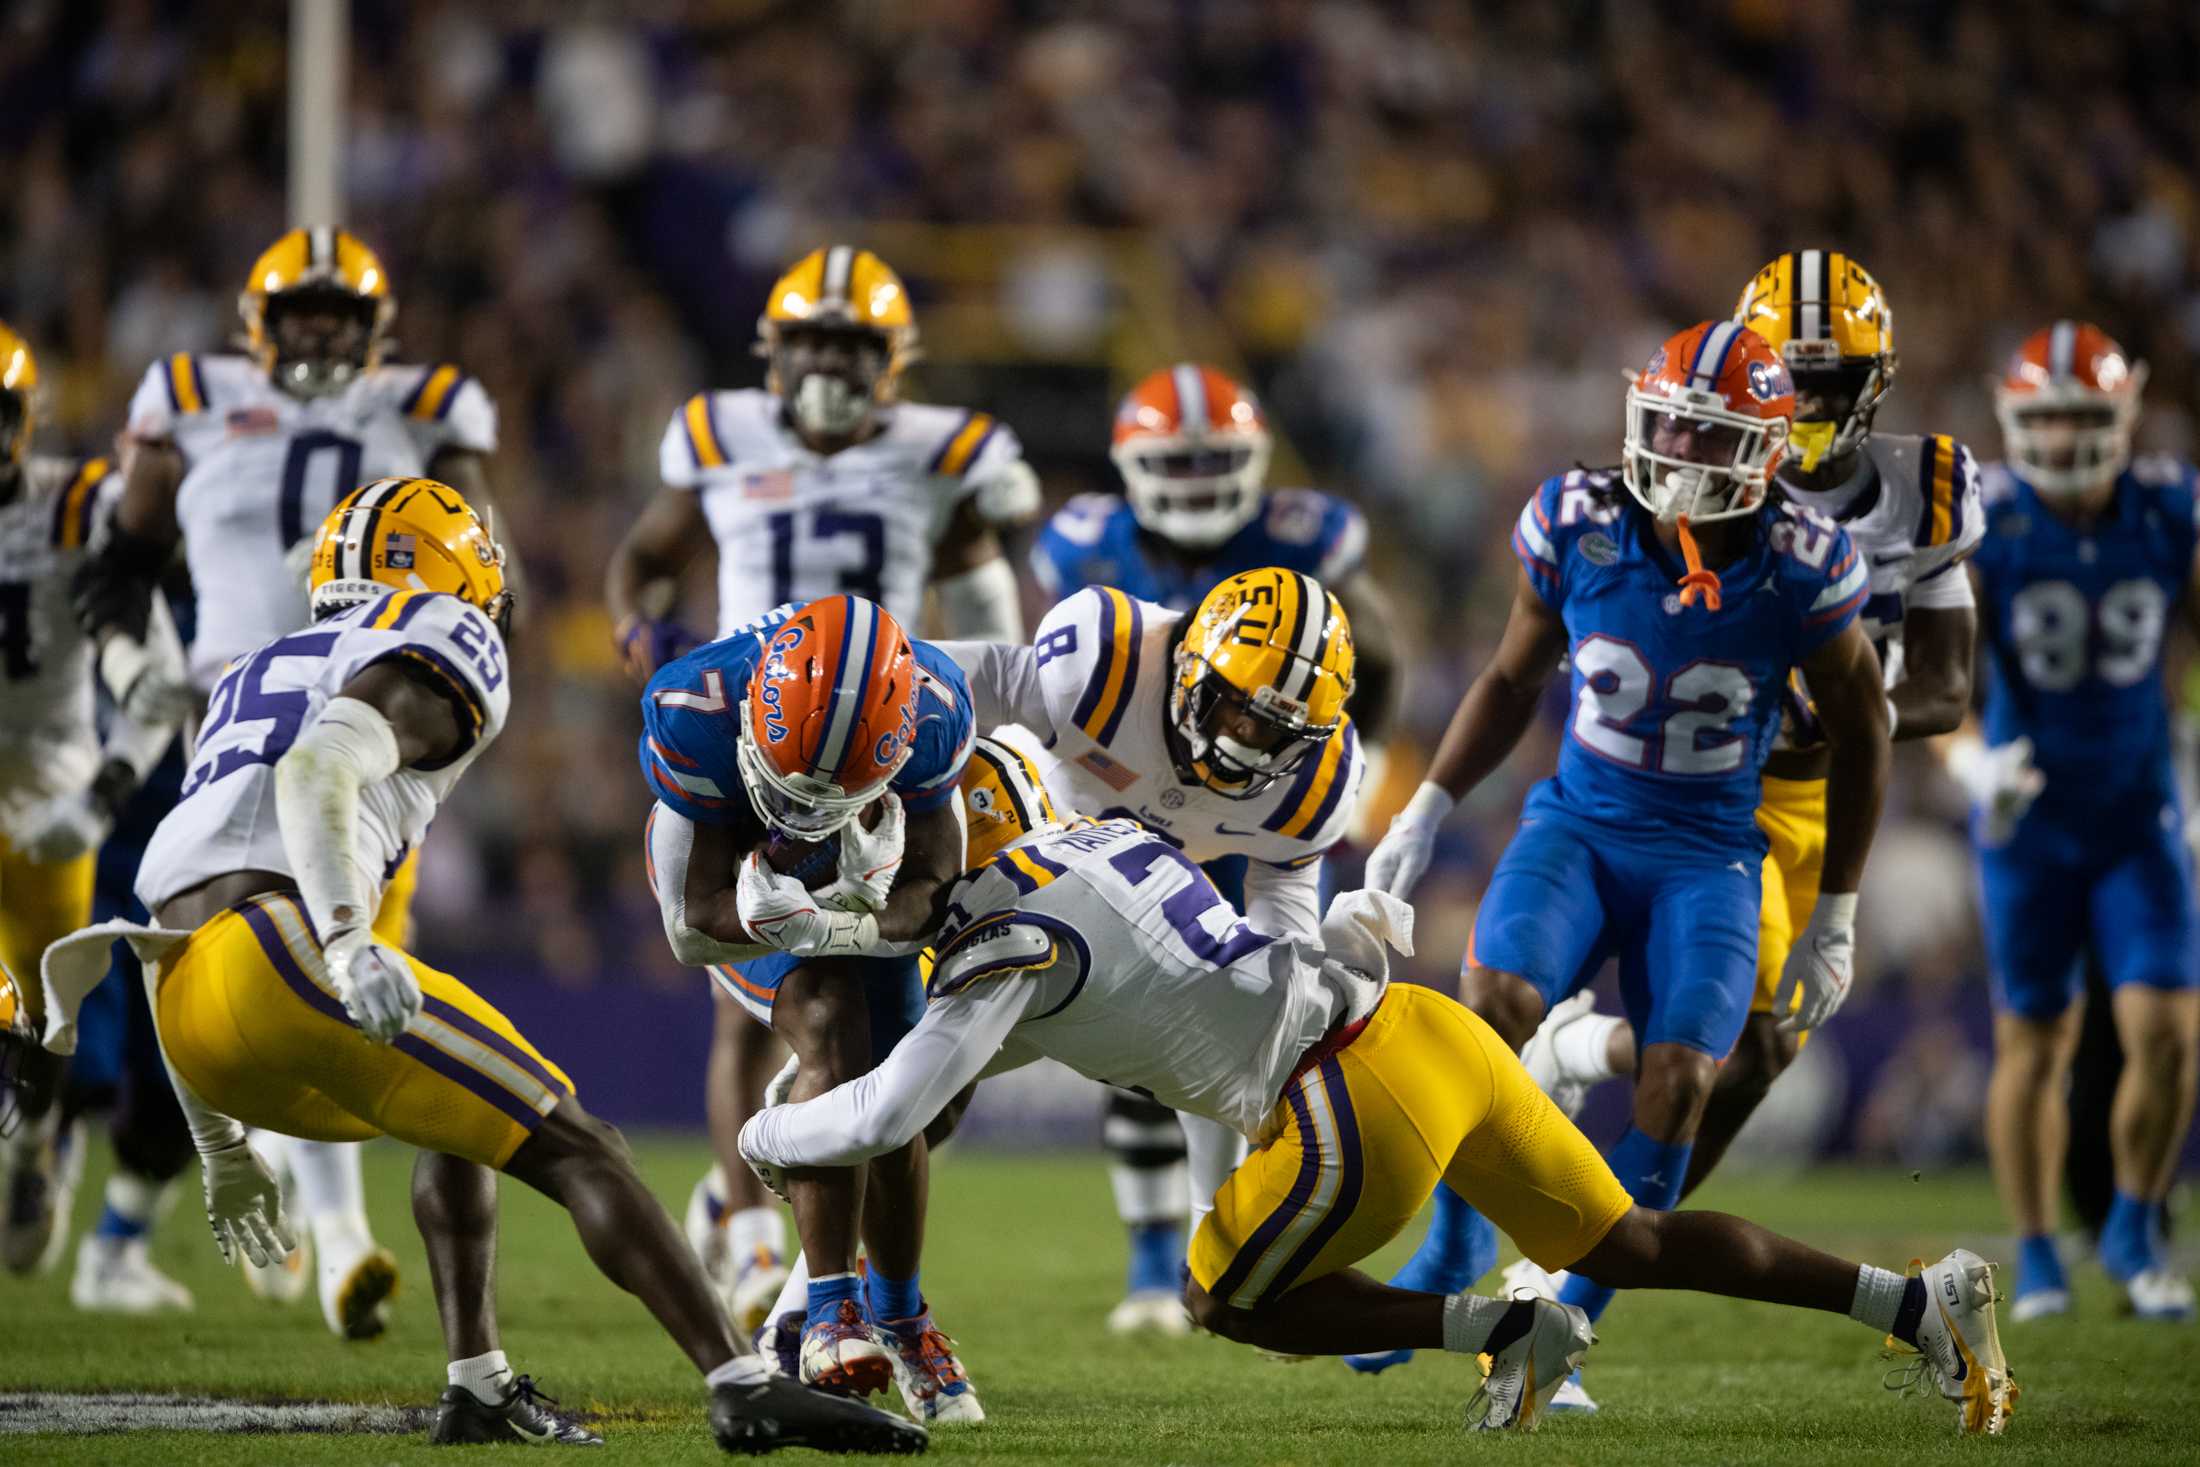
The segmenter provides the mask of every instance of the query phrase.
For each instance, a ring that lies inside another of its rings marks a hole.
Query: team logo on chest
[[[1186,796],[1180,788],[1173,786],[1169,786],[1162,791],[1159,797],[1160,802],[1165,809],[1174,810],[1179,809],[1186,803]]]
[[[1619,550],[1615,542],[1600,532],[1591,532],[1581,537],[1577,544],[1582,557],[1593,564],[1601,567],[1613,565],[1619,559]]]

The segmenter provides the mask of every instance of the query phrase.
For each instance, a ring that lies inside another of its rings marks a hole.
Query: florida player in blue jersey
[[[1801,1024],[1815,1028],[1841,1003],[1850,982],[1855,896],[1889,771],[1887,705],[1878,660],[1856,618],[1868,594],[1868,570],[1844,530],[1813,512],[1766,501],[1795,410],[1790,374],[1760,336],[1731,321],[1696,325],[1661,346],[1628,393],[1623,467],[1618,475],[1578,470],[1546,480],[1521,514],[1512,543],[1522,568],[1504,639],[1455,715],[1416,801],[1447,810],[1501,763],[1532,722],[1549,679],[1571,658],[1573,703],[1556,775],[1535,786],[1479,911],[1464,966],[1462,997],[1518,1050],[1551,1006],[1587,984],[1608,957],[1619,958],[1623,1002],[1640,1042],[1633,1124],[1607,1156],[1617,1176],[1643,1207],[1673,1207],[1720,1063],[1740,1033],[1753,993],[1764,836],[1755,823],[1760,769],[1780,726],[1783,687],[1800,668],[1821,718],[1830,751],[1827,839],[1818,904],[1784,972],[1781,1010],[1799,987]],[[1405,896],[1426,864],[1426,846],[1401,821],[1369,859],[1369,883]],[[1437,1221],[1457,1258],[1480,1252],[1461,1240],[1486,1226],[1453,1197],[1442,1200]],[[1611,1292],[1575,1279],[1564,1297],[1597,1316]]]
[[[2109,1128],[2116,1194],[2100,1239],[2100,1259],[2141,1317],[2191,1319],[2194,1289],[2170,1268],[2162,1237],[2163,1208],[2195,1102],[2200,1016],[2192,865],[2183,838],[2162,675],[2162,638],[2173,606],[2195,616],[2200,487],[2190,464],[2131,457],[2145,369],[2094,325],[2064,320],[2031,336],[2013,358],[1996,396],[2008,461],[1987,478],[1987,532],[1974,559],[1990,668],[1983,735],[1952,747],[1949,765],[1971,793],[1996,1009],[1994,1067],[1988,1095],[1988,1145],[1999,1187],[2022,1241],[2014,1313],[2019,1320],[2067,1311],[2071,1296],[2052,1238],[2067,1135],[2063,1096],[2080,1022],[2081,963],[2090,948],[2105,977],[2126,1062],[2116,1085]]]
[[[788,1043],[801,1067],[796,1099],[863,1074],[910,1030],[924,1009],[917,953],[936,922],[935,901],[959,872],[963,846],[954,797],[975,734],[972,700],[963,672],[933,645],[915,641],[876,603],[841,594],[779,609],[658,669],[643,695],[642,771],[656,798],[646,838],[649,871],[673,950],[684,961],[708,967],[726,992]],[[977,1397],[922,1296],[918,1276],[927,1186],[927,1143],[923,1137],[860,1170],[816,1170],[789,1190],[804,1256],[763,1333],[775,1353],[808,1384],[864,1394],[898,1383],[913,1416],[928,1424],[983,1420]],[[868,1250],[868,1282],[855,1272],[858,1235]]]
[[[1116,413],[1110,454],[1124,482],[1124,494],[1079,494],[1054,515],[1037,536],[1030,563],[1041,589],[1056,603],[1096,586],[1114,588],[1134,599],[1188,614],[1217,586],[1234,576],[1272,566],[1313,576],[1342,602],[1355,637],[1358,672],[1348,707],[1363,746],[1377,762],[1393,702],[1395,654],[1389,616],[1363,565],[1369,529],[1357,508],[1313,489],[1264,489],[1273,441],[1262,409],[1251,392],[1211,365],[1181,362],[1150,372],[1125,396]],[[1110,1089],[1102,1137],[1110,1152],[1112,1191],[1131,1244],[1125,1296],[1109,1314],[1111,1331],[1182,1333],[1190,1328],[1178,1298],[1187,1210],[1185,1140],[1173,1111],[1144,1095]],[[1244,858],[1231,855],[1204,867],[1239,912],[1247,913]]]

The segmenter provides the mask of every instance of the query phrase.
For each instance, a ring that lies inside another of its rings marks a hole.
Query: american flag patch
[[[1098,750],[1092,750],[1080,756],[1076,761],[1118,792],[1126,791],[1137,782],[1139,776]]]
[[[265,406],[252,406],[230,410],[225,421],[228,436],[254,436],[277,432],[280,426],[278,416],[273,408]]]
[[[411,569],[415,567],[416,539],[413,535],[393,532],[385,538],[384,563],[389,569]]]
[[[741,477],[740,491],[743,498],[762,500],[784,500],[794,497],[794,475],[790,470],[778,469],[747,473]]]

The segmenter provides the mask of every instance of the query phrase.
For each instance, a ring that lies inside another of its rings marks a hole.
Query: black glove
[[[151,603],[160,576],[172,555],[172,545],[147,535],[132,533],[116,523],[102,552],[84,562],[71,579],[71,597],[77,619],[87,635],[97,637],[110,630],[118,630],[142,644],[148,633]]]

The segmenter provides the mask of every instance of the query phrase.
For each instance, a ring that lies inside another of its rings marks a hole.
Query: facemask
[[[799,380],[790,405],[790,412],[795,422],[805,433],[820,437],[843,437],[852,434],[860,428],[871,408],[871,399],[840,378],[813,371]]]

